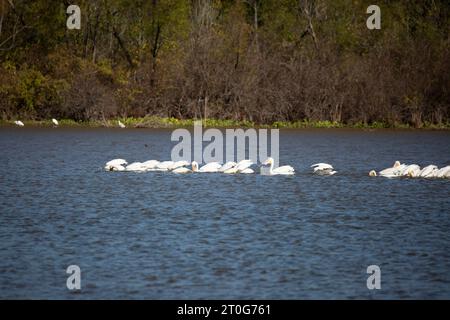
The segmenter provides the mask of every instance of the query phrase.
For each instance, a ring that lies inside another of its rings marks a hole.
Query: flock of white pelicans
[[[368,175],[373,177],[380,176],[391,178],[401,177],[420,178],[450,178],[450,166],[439,168],[435,165],[429,165],[422,168],[416,164],[407,165],[409,164],[402,164],[397,160],[392,167],[383,170],[377,173],[375,170],[371,170]]]
[[[180,161],[164,161],[150,160],[143,162],[135,162],[128,164],[126,160],[122,159],[113,159],[105,164],[105,171],[131,171],[136,172],[159,171],[166,171],[178,174],[197,173],[213,173],[236,174],[252,174],[256,172],[251,167],[256,164],[251,160],[245,159],[238,162],[229,161],[222,165],[218,162],[210,162],[200,167],[196,161],[189,162],[184,160]],[[261,165],[269,167],[268,175],[293,175],[295,171],[293,167],[288,165],[274,168],[274,159],[270,157]]]
[[[122,171],[137,172],[160,171],[171,172],[176,174],[199,173],[249,174],[253,174],[256,171],[250,167],[257,165],[251,160],[247,159],[236,162],[229,161],[224,164],[217,162],[210,162],[200,167],[196,161],[189,162],[184,160],[180,161],[164,161],[150,160],[143,162],[134,162],[129,164],[125,159],[113,159],[105,164],[104,170],[109,171]],[[415,164],[410,165],[402,164],[397,160],[392,167],[383,170],[377,173],[374,169],[369,172],[369,176],[373,177],[380,176],[389,178],[402,177],[406,177],[415,178],[419,177],[426,178],[450,178],[450,165],[439,169],[436,165],[429,165],[423,168]],[[274,159],[270,157],[262,163],[260,173],[266,175],[291,175],[295,174],[294,168],[288,164],[274,169]],[[332,165],[325,163],[316,163],[311,166],[314,174],[331,176],[337,173],[334,169]],[[263,171],[263,167],[268,168]]]
[[[143,162],[134,162],[129,164],[125,159],[113,159],[105,164],[105,170],[110,171],[132,171],[136,172],[159,171],[167,171],[179,174],[194,173],[214,173],[237,174],[252,174],[256,172],[251,168],[256,164],[252,161],[247,159],[236,162],[227,162],[223,165],[217,162],[208,163],[200,167],[196,161],[164,161],[150,160]],[[450,166],[439,168],[435,165],[429,165],[422,168],[416,164],[407,165],[396,161],[392,167],[377,172],[374,170],[369,171],[369,176],[373,177],[380,176],[390,178],[402,177],[419,178],[450,178]],[[293,167],[289,165],[274,168],[274,159],[270,157],[261,165],[270,169],[263,174],[270,175],[292,175],[296,172]],[[311,166],[313,173],[320,175],[333,175],[337,173],[334,169],[332,165],[325,163],[316,163]],[[23,127],[24,123],[19,120],[13,122],[18,126]],[[56,126],[60,124],[54,117],[51,122]],[[118,123],[119,127],[124,128],[126,127],[119,119]]]

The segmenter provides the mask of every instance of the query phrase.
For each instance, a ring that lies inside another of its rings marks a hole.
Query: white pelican
[[[238,172],[240,172],[248,168],[254,164],[252,160],[246,159],[239,161],[235,166]]]
[[[127,164],[127,161],[123,159],[113,159],[105,164],[105,170],[110,171],[124,171]]]
[[[126,128],[126,126],[119,120],[118,119],[118,124],[120,128]]]
[[[185,165],[181,166],[178,167],[170,171],[177,174],[185,174],[194,172],[198,172],[198,166],[197,162],[193,161],[194,162],[190,163],[192,169],[187,168],[186,166],[190,164],[186,161],[185,160]]]
[[[184,160],[180,160],[182,161],[177,161],[170,165],[167,169],[170,170],[175,170],[175,169],[189,165],[190,163]]]
[[[434,175],[438,178],[440,178],[449,177],[450,175],[450,166],[445,166],[447,167],[444,167],[438,170],[436,174]]]
[[[405,164],[400,164],[400,162],[396,160],[392,168],[387,168],[379,172],[380,176],[392,178],[393,177],[399,177],[406,166]]]
[[[142,172],[147,170],[143,163],[139,162],[134,162],[126,166],[126,171]]]
[[[405,169],[404,170],[402,174],[405,176],[412,177],[417,177],[420,175],[421,169],[419,165],[413,164],[414,165],[410,165]]]
[[[234,174],[238,173],[238,170],[236,166],[232,166],[234,167],[231,167],[223,171],[223,173],[228,174]]]
[[[369,176],[374,177],[378,176],[377,175],[376,171],[374,170],[372,170],[369,172]]]
[[[197,162],[196,161],[192,161],[191,165],[192,169],[192,172],[199,172],[199,166]]]
[[[219,170],[222,166],[220,163],[216,162],[211,162],[206,164],[199,169],[199,172],[206,173],[212,173],[219,172]]]
[[[435,165],[428,165],[422,169],[420,173],[420,177],[430,177],[428,178],[434,177],[434,174],[438,171],[438,167]]]
[[[332,165],[325,163],[318,163],[311,165],[312,169],[313,167],[314,173],[321,175],[333,175],[338,172],[336,171],[334,171],[334,169]]]
[[[240,173],[245,174],[253,174],[254,172],[254,170],[250,168],[246,168],[246,169],[239,171]]]
[[[168,171],[170,166],[174,164],[174,161],[163,161],[161,162],[156,165],[156,169],[160,171]]]
[[[295,171],[293,167],[288,165],[282,166],[274,169],[274,159],[271,157],[269,157],[265,162],[264,160],[263,165],[270,165],[269,174],[270,175],[293,175]]]
[[[179,174],[181,174],[192,173],[193,171],[188,168],[184,167],[179,167],[171,171],[174,173]]]
[[[253,171],[250,167],[254,164],[251,160],[247,159],[245,159],[240,161],[233,166],[232,163],[227,166],[229,167],[222,171],[222,172],[226,174],[246,173],[253,173]]]
[[[13,122],[18,126],[23,127],[24,125],[24,123],[22,121],[18,120]]]
[[[223,172],[236,166],[237,164],[237,163],[233,161],[228,161],[230,162],[226,162],[221,168],[220,166],[219,172]]]
[[[143,161],[142,166],[148,171],[150,171],[156,168],[156,167],[160,162],[156,160],[149,160],[144,162]]]
[[[53,117],[52,121],[55,126],[58,126],[59,124],[59,122],[54,118]]]
[[[444,177],[449,178],[450,178],[450,170],[447,170],[445,174],[444,173]]]

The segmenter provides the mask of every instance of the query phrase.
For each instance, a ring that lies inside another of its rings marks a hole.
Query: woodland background
[[[71,119],[78,121],[151,116],[185,119],[207,118],[249,121],[258,124],[268,124],[278,121],[328,121],[346,124],[363,123],[408,124],[414,126],[450,123],[450,2],[446,0],[416,1],[310,0],[100,0],[52,1],[0,0],[0,119],[7,120],[17,118],[37,120],[50,118]],[[371,3],[381,7],[381,30],[369,30],[366,26],[366,9]],[[81,30],[68,30],[66,9],[71,3],[81,7]]]

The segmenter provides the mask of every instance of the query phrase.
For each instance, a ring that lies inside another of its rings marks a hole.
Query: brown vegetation
[[[364,1],[282,0],[231,0],[225,1],[203,0],[79,1],[82,14],[82,30],[68,30],[65,25],[67,3],[41,0],[30,5],[25,1],[0,0],[0,118],[46,119],[51,117],[81,120],[99,120],[117,117],[139,117],[150,115],[182,119],[207,117],[221,119],[244,120],[260,123],[303,120],[314,121],[325,120],[349,124],[381,122],[391,124],[405,123],[419,127],[426,123],[440,124],[450,122],[450,47],[449,32],[450,6],[447,1],[429,1],[420,3],[379,1],[382,12],[382,30],[368,30],[365,23],[368,16],[365,11],[370,2]]]

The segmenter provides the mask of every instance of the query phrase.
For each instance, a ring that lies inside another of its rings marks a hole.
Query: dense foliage
[[[140,117],[148,115],[183,119],[203,117],[260,123],[307,121],[327,121],[350,124],[368,124],[375,123],[423,125],[448,123],[450,118],[450,42],[449,35],[450,3],[446,0],[420,1],[375,1],[381,9],[381,30],[369,30],[366,26],[367,8],[373,1],[355,0],[107,0],[47,1],[0,0],[0,118],[4,120],[18,117],[37,120],[53,117],[77,120],[99,120],[120,117]],[[72,3],[81,7],[81,30],[68,30],[66,9]]]

